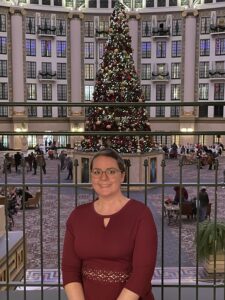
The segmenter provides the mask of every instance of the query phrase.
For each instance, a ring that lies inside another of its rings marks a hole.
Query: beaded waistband
[[[124,283],[128,280],[129,276],[129,274],[125,272],[117,271],[104,270],[102,269],[92,268],[85,266],[82,269],[82,273],[83,277],[87,279],[92,280],[108,283]]]

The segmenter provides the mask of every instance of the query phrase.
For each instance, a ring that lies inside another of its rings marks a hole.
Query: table
[[[179,205],[172,204],[168,204],[164,203],[164,208],[165,216],[169,217],[168,218],[168,225],[170,225],[174,219],[174,222],[177,222],[180,210],[180,209]]]

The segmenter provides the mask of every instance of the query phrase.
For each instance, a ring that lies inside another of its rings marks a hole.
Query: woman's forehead
[[[105,156],[100,156],[96,157],[93,161],[93,167],[103,166],[104,167],[107,163],[107,166],[111,166],[115,167],[114,166],[118,167],[118,165],[117,161],[113,158]]]

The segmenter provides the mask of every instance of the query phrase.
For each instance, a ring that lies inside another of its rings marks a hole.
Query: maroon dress
[[[157,236],[155,224],[151,213],[148,207],[141,203],[135,200],[130,200],[126,204],[120,211],[109,216],[104,216],[97,213],[94,208],[94,202],[80,206],[73,210],[67,222],[62,261],[63,284],[65,285],[71,282],[80,282],[83,286],[85,300],[116,300],[121,291],[124,287],[139,295],[141,300],[153,300],[154,298],[151,292],[151,280],[155,267],[157,247]],[[104,227],[104,218],[110,218],[108,225]]]

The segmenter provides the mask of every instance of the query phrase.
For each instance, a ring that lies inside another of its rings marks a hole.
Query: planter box
[[[225,271],[225,254],[221,253],[217,254],[216,255],[216,263],[215,267],[216,269],[216,273],[224,273]],[[212,255],[210,255],[208,259],[205,260],[204,266],[207,272],[210,273],[214,273],[214,256]]]

